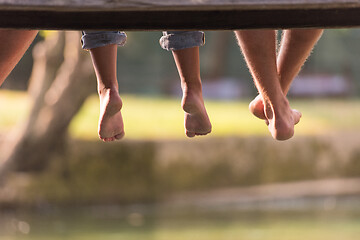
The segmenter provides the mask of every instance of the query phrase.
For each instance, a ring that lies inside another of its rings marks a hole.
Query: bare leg
[[[0,29],[0,41],[1,45],[0,50],[0,87],[4,81],[22,57],[34,39],[38,31],[34,30],[28,31],[30,30],[20,30],[4,29]]]
[[[285,30],[282,39],[277,59],[277,70],[280,77],[280,84],[283,92],[286,97],[288,91],[293,80],[298,74],[306,60],[310,54],[314,46],[317,42],[321,36],[323,31],[322,29],[293,29],[289,30]],[[260,96],[257,96],[250,104],[249,108],[252,113],[256,116],[262,119],[265,119],[264,108],[263,103]]]
[[[182,104],[183,109],[185,112],[185,129],[187,137],[193,137],[197,135],[205,135],[211,132],[211,124],[208,116],[206,111],[202,95],[202,88],[200,75],[199,56],[199,47],[194,47],[185,49],[173,51],[173,54],[181,80],[181,85],[183,93]]]
[[[100,113],[98,131],[100,139],[104,141],[112,141],[120,139],[124,136],[124,129],[122,116],[121,114],[122,102],[118,92],[118,86],[116,74],[116,65],[117,45],[105,45],[107,46],[90,49],[90,51],[98,82],[98,92],[100,100]]]
[[[239,44],[243,52],[256,86],[264,102],[264,111],[269,130],[274,138],[278,140],[285,140],[291,138],[294,133],[294,125],[299,121],[301,114],[295,110],[291,109],[288,102],[283,93],[280,85],[276,62],[276,34],[274,30],[246,30],[235,32],[239,42]]]

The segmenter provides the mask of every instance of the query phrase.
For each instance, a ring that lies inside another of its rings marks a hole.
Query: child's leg
[[[288,102],[283,93],[280,85],[276,62],[276,34],[274,30],[245,30],[235,32],[249,68],[254,79],[255,84],[264,102],[264,110],[269,129],[273,137],[278,140],[285,140],[291,138],[294,133],[294,125],[300,120],[301,114],[295,110],[291,109]]]
[[[194,47],[178,50],[174,50],[173,54],[180,77],[181,81],[181,85],[183,93],[182,103],[182,107],[185,112],[185,123],[186,135],[189,137],[193,137],[196,135],[205,135],[211,132],[211,124],[208,116],[206,111],[202,95],[202,88],[200,75],[199,56],[199,47]]]
[[[277,60],[277,65],[278,73],[280,77],[280,84],[285,97],[292,82],[299,72],[304,63],[310,54],[314,46],[320,38],[323,31],[322,29],[293,29],[289,30],[284,31],[278,55]],[[257,96],[250,104],[250,109],[253,114],[262,119],[266,119],[263,111],[264,107],[260,96]]]
[[[28,31],[30,30],[14,30],[0,29],[0,42],[2,46],[0,49],[0,87],[4,81],[19,61],[26,51],[36,36],[38,31],[34,30]]]
[[[111,141],[121,139],[124,135],[123,119],[121,114],[122,102],[118,92],[118,85],[116,75],[116,63],[117,45],[105,45],[107,46],[90,49],[91,55],[97,78],[98,86],[98,92],[100,100],[100,114],[98,130],[99,136],[103,141]]]
[[[186,135],[189,137],[193,137],[197,135],[205,135],[211,132],[212,127],[208,116],[205,107],[202,95],[202,89],[200,73],[199,47],[204,44],[204,32],[179,31],[175,31],[173,32],[164,32],[164,36],[160,40],[161,47],[167,50],[172,50],[174,58],[180,77],[183,94],[182,103],[182,107],[185,112],[185,118],[184,122]]]
[[[119,32],[85,32],[82,37],[83,43],[83,48],[89,49],[97,78],[98,88],[98,92],[100,100],[100,113],[98,131],[100,139],[107,141],[112,141],[120,139],[124,136],[124,129],[122,116],[121,114],[122,102],[118,92],[118,85],[116,73],[117,45],[115,44],[124,45],[126,38],[126,34]]]

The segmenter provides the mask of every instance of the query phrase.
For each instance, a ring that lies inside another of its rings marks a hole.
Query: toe
[[[302,116],[302,113],[299,111],[294,109],[292,110],[293,112],[294,124],[300,123],[299,122]]]
[[[211,132],[198,132],[200,133],[196,133],[196,135],[203,136],[208,134],[209,133]]]
[[[196,134],[194,132],[186,131],[187,138],[188,136],[190,138],[195,137]]]
[[[116,140],[119,140],[123,138],[125,134],[123,133],[119,134],[118,133],[115,137]]]
[[[249,107],[250,112],[258,118],[261,119],[266,119],[266,116],[265,116],[263,103],[260,95],[258,95],[254,100],[250,102]]]

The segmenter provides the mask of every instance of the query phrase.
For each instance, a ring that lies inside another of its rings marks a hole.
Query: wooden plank
[[[73,10],[78,11],[82,10],[85,11],[137,11],[142,10],[146,11],[185,10],[197,10],[201,11],[208,10],[249,10],[298,9],[322,9],[347,8],[360,7],[360,0],[46,0],[0,0],[0,8],[4,8],[20,10],[41,10],[64,11],[69,11]]]
[[[93,29],[153,30],[176,29],[201,29],[205,30],[232,29],[267,28],[320,27],[333,28],[356,27],[360,26],[360,0],[53,0],[49,1],[41,0],[0,0],[0,28],[52,29],[65,29],[70,30]]]

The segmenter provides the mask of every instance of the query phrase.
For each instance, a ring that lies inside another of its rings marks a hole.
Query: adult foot
[[[266,117],[266,121],[269,130],[273,138],[277,140],[286,140],[291,138],[294,134],[294,126],[299,122],[302,115],[299,111],[290,108],[288,101],[284,99],[277,104],[272,106],[269,104],[265,104],[264,111]]]
[[[259,95],[255,97],[255,99],[250,102],[249,107],[250,112],[257,117],[261,119],[266,120],[266,117],[264,111],[264,106],[261,95]]]
[[[267,122],[267,119],[265,115],[264,108],[263,99],[262,101],[261,95],[257,95],[255,99],[250,102],[249,107],[250,112],[254,115],[260,119],[266,120]],[[295,124],[297,124],[300,120],[301,116],[301,112],[295,109],[292,109],[293,113],[296,116],[295,121],[296,119]],[[300,117],[298,119],[297,115],[298,117],[300,113]]]
[[[122,116],[121,114],[122,102],[117,90],[115,89],[104,89],[99,92],[100,102],[100,113],[98,131],[99,136],[102,140],[107,142],[121,139],[124,135],[124,129]]]
[[[199,94],[195,94],[191,92],[185,92],[182,101],[182,107],[185,112],[185,117],[184,122],[185,128],[185,132],[188,137],[194,137],[197,135],[205,135],[211,132],[212,127],[208,116],[205,107],[201,92]]]

